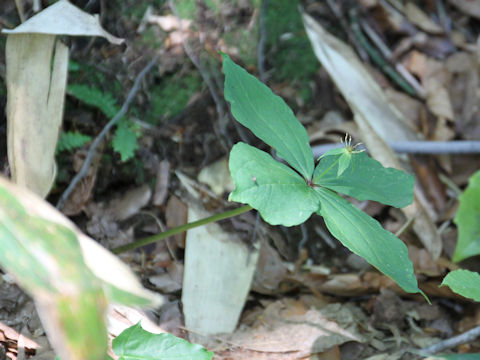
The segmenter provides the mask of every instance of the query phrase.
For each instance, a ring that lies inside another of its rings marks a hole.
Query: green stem
[[[141,247],[164,239],[179,233],[181,233],[190,229],[228,218],[236,216],[251,210],[253,208],[248,205],[218,214],[213,215],[209,217],[179,226],[176,227],[155,235],[146,237],[129,244],[112,249],[111,250],[114,254],[118,254]]]

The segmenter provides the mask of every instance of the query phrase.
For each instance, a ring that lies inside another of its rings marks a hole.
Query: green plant
[[[143,329],[139,322],[121,332],[112,342],[112,349],[119,360],[135,359],[156,360],[166,359],[173,360],[211,360],[214,354],[208,351],[200,345],[192,344],[185,340],[168,333],[154,334]],[[57,355],[54,360],[61,360]],[[107,355],[107,360],[113,359]]]
[[[458,262],[466,258],[480,254],[480,171],[476,171],[470,178],[468,187],[459,198],[459,208],[454,219],[458,229],[458,241],[453,256],[453,261]],[[442,283],[442,286],[449,286],[451,290],[465,297],[470,298],[476,301],[480,301],[480,274],[470,271],[462,269],[458,269],[447,274]]]
[[[471,176],[468,186],[459,199],[460,205],[454,220],[458,228],[458,240],[453,257],[453,261],[457,262],[469,257],[480,254],[480,171],[478,171]]]
[[[267,45],[269,62],[274,71],[271,75],[276,82],[287,82],[294,85],[305,102],[308,102],[312,96],[311,86],[309,84],[312,78],[319,68],[318,61],[314,54],[308,38],[305,32],[304,26],[298,9],[301,4],[300,0],[278,0],[270,2],[265,15],[265,19],[267,31]]]
[[[49,204],[23,187],[17,186],[0,177],[0,237],[2,241],[2,251],[0,251],[0,266],[13,276],[19,285],[32,296],[47,334],[57,353],[65,359],[87,359],[96,360],[105,358],[108,338],[105,320],[108,303],[142,306],[159,306],[163,301],[160,296],[143,289],[128,267],[94,241],[78,231],[73,224]]]
[[[224,218],[237,215],[253,208],[258,210],[265,221],[274,225],[294,226],[303,223],[315,212],[323,217],[330,232],[353,252],[361,256],[374,266],[397,282],[406,292],[420,293],[405,244],[391,233],[383,229],[379,223],[337,194],[338,192],[363,200],[372,200],[398,207],[406,206],[413,201],[413,177],[401,171],[383,166],[347,143],[345,148],[332,150],[320,158],[316,167],[306,131],[281,98],[273,94],[270,89],[231,60],[227,55],[223,55],[223,67],[225,75],[225,97],[230,103],[233,116],[262,140],[277,151],[277,155],[288,163],[291,167],[273,159],[270,155],[245,143],[238,143],[231,149],[229,166],[236,188],[230,195],[230,200],[249,204],[227,214],[221,214],[190,224],[169,230],[169,235]],[[113,250],[118,253],[162,239],[167,235],[162,233]]]
[[[458,229],[458,241],[453,256],[453,261],[457,262],[469,257],[480,254],[480,171],[476,171],[470,178],[468,187],[459,198],[459,208],[454,219]],[[453,292],[478,302],[480,301],[480,274],[476,272],[463,269],[457,269],[447,274],[443,280],[441,286],[448,286]],[[474,354],[465,354],[439,355],[430,357],[431,359],[456,360],[467,360],[480,358],[480,353]]]
[[[91,136],[90,136],[76,132],[69,131],[61,133],[60,137],[57,144],[57,150],[56,148],[57,153],[65,151],[71,151],[80,147],[81,147],[92,140]]]
[[[158,334],[154,334],[144,330],[139,323],[125,330],[113,340],[112,344],[113,352],[117,355],[119,360],[140,359],[151,360],[163,359],[176,360],[211,360],[214,354],[208,351],[200,345],[192,344],[185,340],[166,333]]]
[[[420,293],[405,244],[391,233],[383,229],[379,223],[337,194],[339,192],[363,200],[373,200],[397,207],[403,207],[412,202],[414,177],[396,169],[386,168],[362,152],[356,151],[349,143],[344,149],[327,152],[319,161],[316,167],[306,131],[281,98],[275,95],[262,83],[224,55],[223,67],[225,75],[225,98],[230,102],[232,113],[237,120],[252,131],[259,138],[276,150],[278,156],[288,163],[290,167],[274,159],[268,154],[244,143],[238,143],[231,149],[229,165],[236,187],[230,195],[230,200],[248,204],[259,211],[265,221],[271,224],[289,226],[301,224],[309,218],[314,212],[323,217],[330,232],[354,253],[361,256],[378,269],[394,280],[407,292]]]
[[[97,88],[81,84],[73,84],[68,86],[67,92],[72,96],[84,103],[98,109],[108,118],[113,118],[118,112],[120,110],[113,95],[108,92],[104,92]],[[119,121],[112,142],[112,146],[115,152],[119,154],[123,162],[133,158],[135,150],[138,148],[138,144],[137,140],[140,133],[140,129],[125,118]]]

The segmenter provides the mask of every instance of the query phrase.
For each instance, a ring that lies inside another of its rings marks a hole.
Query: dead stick
[[[425,356],[439,352],[444,350],[453,348],[460,345],[474,340],[480,336],[480,326],[471,329],[459,335],[445,340],[428,347],[421,350],[418,352]]]
[[[436,154],[476,154],[480,153],[480,141],[466,141],[396,141],[387,143],[393,150],[398,153]],[[341,143],[335,143],[331,144],[324,144],[311,147],[316,158],[322,155],[326,152],[334,148],[339,148],[345,145]],[[360,149],[365,148],[361,146]]]
[[[66,201],[77,185],[86,174],[94,154],[97,148],[108,132],[126,113],[129,107],[140,87],[141,82],[147,73],[152,69],[160,57],[157,55],[147,64],[137,76],[131,89],[128,94],[126,99],[118,113],[108,122],[92,143],[86,157],[81,169],[76,175],[61,196],[56,206],[57,209],[62,209]]]

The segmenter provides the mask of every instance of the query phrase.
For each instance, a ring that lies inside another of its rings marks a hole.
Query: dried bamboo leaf
[[[55,35],[20,34],[8,36],[6,48],[7,109],[8,155],[13,180],[17,183],[28,188],[44,198],[49,191],[54,179],[55,168],[54,159],[55,149],[63,115],[63,103],[67,77],[68,49],[59,42],[55,43]]]
[[[98,16],[91,15],[83,11],[66,0],[60,0],[12,30],[2,30],[3,33],[12,34],[21,34],[32,33],[54,35],[85,36],[98,36],[106,38],[110,42],[114,44],[121,44],[124,40],[113,36],[101,27]]]

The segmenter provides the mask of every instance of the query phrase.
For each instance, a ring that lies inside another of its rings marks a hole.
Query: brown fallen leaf
[[[155,206],[159,206],[163,204],[167,196],[168,192],[168,188],[170,173],[170,162],[166,160],[162,160],[158,166],[156,177],[156,181],[154,193],[152,202]]]
[[[173,194],[168,200],[165,212],[166,224],[168,228],[172,228],[188,223],[188,209],[186,205],[179,199]],[[181,233],[173,236],[174,241],[177,247],[181,248],[181,249],[185,248],[185,241],[186,233]]]
[[[246,351],[250,359],[260,359],[267,353],[269,359],[302,359],[317,353],[322,353],[342,343],[350,341],[365,342],[352,318],[353,314],[348,315],[344,314],[342,318],[349,321],[336,320],[333,309],[328,306],[321,309],[307,308],[302,302],[291,300],[287,302],[280,300],[268,305],[253,327],[238,331],[231,335],[222,339],[231,344],[228,349],[212,349],[220,359],[240,358],[234,354],[239,353],[245,356]],[[336,312],[340,312],[341,307],[336,306]]]
[[[480,19],[480,1],[478,0],[448,0],[448,3],[455,7],[464,13],[468,16],[471,16]]]

